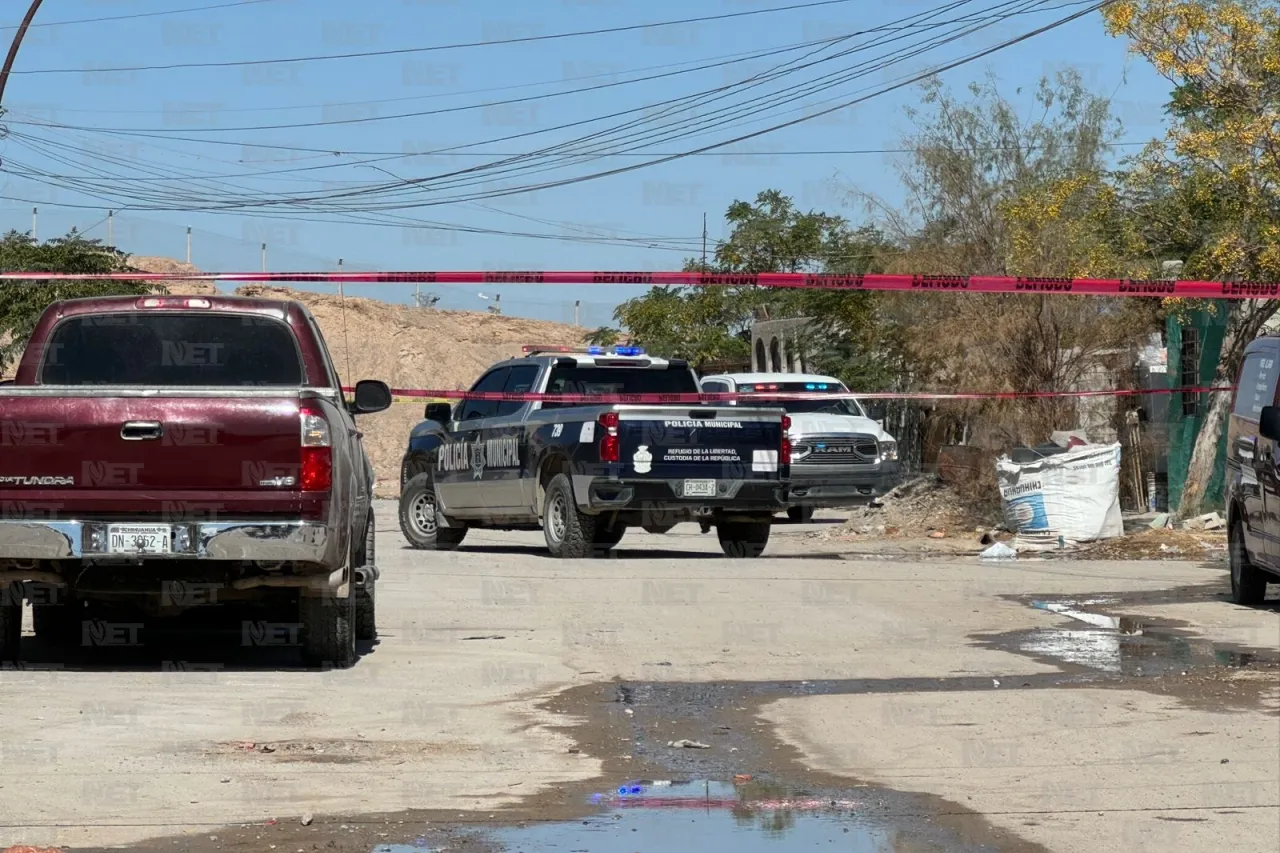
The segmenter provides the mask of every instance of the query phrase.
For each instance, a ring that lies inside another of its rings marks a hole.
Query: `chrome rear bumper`
[[[320,522],[270,521],[170,523],[171,554],[111,555],[107,548],[107,528],[113,524],[153,525],[157,523],[144,520],[128,521],[81,521],[0,519],[0,560],[67,560],[118,557],[125,559],[197,559],[243,561],[325,563],[330,540],[328,528]]]

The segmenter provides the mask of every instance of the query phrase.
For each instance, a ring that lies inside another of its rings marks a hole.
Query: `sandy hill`
[[[351,385],[358,379],[381,379],[395,388],[466,389],[494,362],[520,353],[521,345],[533,343],[580,344],[584,329],[559,323],[501,316],[485,313],[428,310],[363,298],[315,293],[267,284],[247,284],[234,290],[239,295],[297,299],[307,305],[318,322],[344,384]],[[395,497],[399,490],[399,466],[410,428],[422,419],[424,401],[398,402],[387,412],[360,418],[367,449],[377,472],[380,496]],[[139,270],[170,273],[199,273],[194,266],[167,258],[133,257],[130,262]],[[213,283],[193,281],[168,283],[169,292],[179,294],[219,293]]]

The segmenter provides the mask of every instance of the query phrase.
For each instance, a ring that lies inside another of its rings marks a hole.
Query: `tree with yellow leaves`
[[[1171,125],[1164,138],[1150,143],[1136,159],[1129,183],[1144,199],[1142,210],[1147,240],[1165,255],[1185,259],[1183,277],[1216,280],[1280,280],[1280,7],[1275,0],[1187,0],[1121,0],[1102,10],[1109,33],[1127,38],[1132,51],[1146,58],[1174,87],[1168,110]],[[1214,385],[1234,384],[1245,348],[1280,307],[1276,300],[1239,300],[1230,304]],[[1196,442],[1177,515],[1184,518],[1199,513],[1230,403],[1226,394],[1215,394]]]

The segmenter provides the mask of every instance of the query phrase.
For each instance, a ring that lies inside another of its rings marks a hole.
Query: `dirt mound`
[[[198,274],[202,271],[193,265],[168,258],[144,256],[140,257],[130,257],[129,264],[135,269],[145,272],[171,274]],[[203,281],[174,281],[165,283],[166,290],[176,295],[211,295],[219,292],[216,283]]]
[[[887,494],[878,505],[859,508],[851,511],[848,521],[841,527],[823,534],[830,537],[839,537],[853,533],[865,535],[900,536],[909,538],[924,537],[936,531],[943,531],[949,536],[962,536],[979,530],[986,531],[1000,527],[1004,521],[1000,514],[975,508],[952,488],[932,474],[909,480]]]
[[[1083,559],[1132,560],[1180,560],[1219,561],[1226,558],[1227,546],[1225,533],[1214,531],[1196,531],[1165,529],[1149,529],[1083,546],[1076,554]]]

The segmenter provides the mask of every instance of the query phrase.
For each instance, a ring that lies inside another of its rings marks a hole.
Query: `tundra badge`
[[[64,486],[75,485],[74,477],[57,476],[0,476],[0,486],[8,485],[37,486]]]

